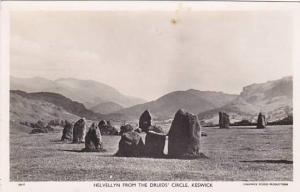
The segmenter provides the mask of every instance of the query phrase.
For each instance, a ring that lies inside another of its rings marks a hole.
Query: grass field
[[[85,153],[79,152],[84,146],[84,144],[64,144],[60,142],[61,132],[33,135],[26,133],[11,133],[10,140],[10,181],[121,181],[146,180],[150,181],[165,180],[225,181],[292,181],[293,166],[292,162],[293,158],[292,141],[292,126],[271,126],[264,129],[254,129],[251,127],[234,127],[229,129],[205,128],[201,129],[209,135],[206,137],[202,137],[202,151],[208,158],[192,160],[166,159],[138,158],[132,158],[114,157],[113,155],[118,149],[119,136],[103,136],[104,146],[108,152],[102,153]]]

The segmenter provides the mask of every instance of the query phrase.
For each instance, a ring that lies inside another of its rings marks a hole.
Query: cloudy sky
[[[226,12],[200,11],[165,12],[123,12],[102,11],[76,12],[67,11],[55,12],[18,12],[11,13],[11,45],[10,70],[12,76],[21,77],[30,77],[39,76],[51,79],[70,77],[81,79],[92,79],[114,87],[124,94],[140,97],[149,100],[155,99],[171,91],[191,89],[220,91],[239,94],[243,86],[280,78],[292,74],[292,23],[288,14],[281,12],[257,12],[253,11],[243,12],[236,11]]]

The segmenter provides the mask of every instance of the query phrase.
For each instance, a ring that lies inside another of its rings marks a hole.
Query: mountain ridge
[[[141,113],[145,110],[149,110],[156,118],[161,119],[166,119],[173,118],[173,116],[179,108],[183,108],[191,112],[196,114],[200,111],[208,110],[223,105],[232,100],[236,97],[236,95],[230,94],[226,94],[221,92],[207,91],[201,91],[193,89],[191,89],[184,91],[177,91],[171,92],[162,96],[155,100],[141,104],[136,105],[131,107],[122,109],[115,113],[122,114],[124,118],[128,118],[130,119],[134,118],[138,118]]]
[[[38,102],[46,102],[51,104],[59,108],[61,108],[65,111],[73,115],[80,117],[84,117],[91,120],[96,120],[109,118],[109,116],[98,113],[94,113],[93,111],[86,109],[84,105],[76,101],[72,101],[72,100],[62,95],[57,93],[47,92],[42,92],[28,93],[23,91],[17,90],[13,90],[9,92],[11,96],[18,95],[29,100],[34,100]],[[55,113],[55,110],[52,112]],[[11,104],[13,104],[12,101]]]
[[[199,119],[205,122],[209,123],[217,123],[218,119],[218,112],[223,111],[229,113],[232,122],[243,120],[249,120],[255,123],[258,113],[260,112],[264,113],[269,121],[275,121],[286,117],[293,113],[293,108],[293,80],[292,76],[288,76],[275,80],[273,80],[262,83],[256,83],[243,87],[242,91],[236,99],[224,106],[203,112],[200,112],[198,115]]]
[[[61,94],[73,100],[84,104],[87,108],[91,108],[101,103],[109,102],[113,102],[126,107],[132,106],[146,101],[142,99],[130,96],[125,95],[121,93],[116,89],[110,86],[103,83],[92,80],[84,80],[73,78],[60,78],[52,81],[45,78],[40,77],[26,78],[20,78],[12,76],[10,78],[10,90],[21,90],[27,92],[52,92]]]

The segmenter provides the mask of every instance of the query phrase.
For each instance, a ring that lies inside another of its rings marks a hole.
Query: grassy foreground
[[[205,128],[201,129],[209,135],[206,137],[202,137],[202,151],[209,159],[185,160],[171,159],[133,158],[113,157],[113,155],[118,149],[119,136],[103,136],[104,146],[108,152],[102,153],[85,153],[79,152],[84,146],[84,144],[64,144],[60,142],[61,132],[31,135],[27,133],[17,132],[11,133],[10,140],[10,181],[121,181],[146,180],[150,181],[167,180],[221,181],[292,181],[293,166],[292,162],[293,158],[292,141],[292,126],[271,126],[267,128],[259,130],[252,127],[234,127],[230,129]]]

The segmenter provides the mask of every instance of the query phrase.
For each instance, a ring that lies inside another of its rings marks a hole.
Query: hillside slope
[[[104,102],[106,103],[101,103],[89,109],[97,113],[106,114],[113,113],[122,109],[124,108],[120,105],[116,103],[112,102]]]
[[[66,111],[63,108],[48,102],[41,100],[31,99],[24,97],[18,93],[12,92],[10,94],[10,121],[14,124],[19,126],[11,126],[15,128],[16,128],[20,127],[19,122],[23,121],[31,122],[35,122],[39,120],[45,121],[54,120],[52,119],[71,120],[75,120],[79,118],[79,117]]]
[[[149,102],[120,110],[116,113],[122,114],[124,119],[129,118],[127,119],[139,118],[140,114],[145,110],[148,109],[154,117],[161,119],[168,119],[172,118],[178,109],[182,108],[187,110],[193,113],[197,114],[201,112],[216,108],[224,105],[236,98],[236,95],[225,94],[221,92],[204,91],[200,91],[192,89],[185,91],[178,91],[172,92],[161,97],[154,101]]]
[[[293,81],[292,77],[285,77],[278,80],[271,81],[265,82],[267,83],[254,84],[244,87],[240,95],[234,100],[228,104],[222,107],[199,113],[199,119],[204,120],[202,121],[217,123],[218,119],[218,111],[224,111],[230,114],[232,122],[241,120],[246,119],[255,122],[257,117],[257,113],[261,112],[265,114],[268,121],[275,121],[286,117],[292,113],[293,107]]]
[[[93,107],[101,103],[112,102],[116,103],[123,106],[127,107],[131,106],[145,102],[146,101],[142,99],[124,95],[114,88],[103,83],[91,80],[81,80],[73,78],[64,78],[53,81],[43,78],[38,77],[32,78],[22,78],[10,77],[10,90],[21,90],[27,92],[52,92],[61,94],[73,100],[84,104],[88,108]]]
[[[107,116],[101,114],[95,113],[93,111],[86,109],[84,105],[78,102],[72,100],[61,95],[56,93],[42,92],[32,93],[28,93],[21,91],[10,91],[11,96],[16,97],[15,94],[16,95],[21,96],[23,100],[26,99],[30,101],[33,104],[46,102],[51,104],[53,105],[49,106],[49,110],[53,111],[55,109],[59,110],[62,109],[67,112],[71,114],[93,120],[101,119],[105,119]],[[20,112],[24,112],[21,110],[25,110],[26,114],[30,113],[30,109],[36,109],[34,108],[25,109],[27,108],[21,108]],[[11,105],[15,104],[13,103],[19,101],[15,99],[11,101]],[[45,111],[48,105],[45,105],[44,107]],[[38,112],[38,109],[34,111]]]

